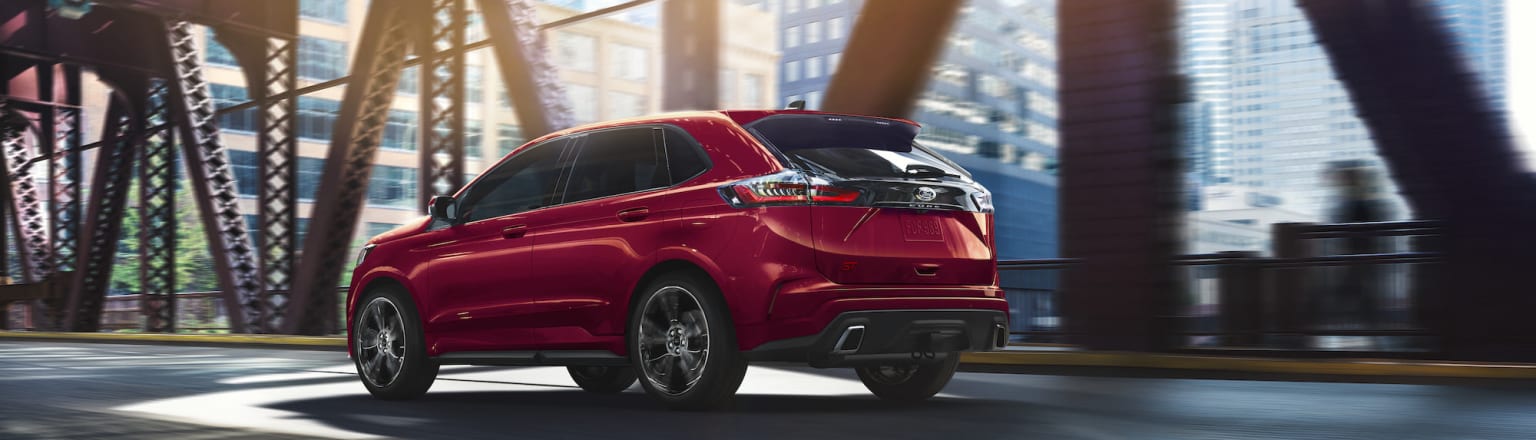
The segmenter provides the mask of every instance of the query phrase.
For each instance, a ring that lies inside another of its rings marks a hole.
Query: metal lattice
[[[236,332],[271,333],[273,328],[262,326],[261,279],[255,251],[251,245],[244,219],[237,204],[239,198],[228,154],[220,139],[208,84],[202,75],[202,67],[191,25],[187,22],[167,21],[166,28],[174,77],[171,83],[172,110],[184,149],[188,176],[209,237],[210,250],[224,299],[231,329]]]
[[[170,121],[169,104],[165,90],[162,86],[151,97],[150,126],[157,128],[148,134],[148,139],[139,150],[138,165],[139,191],[138,197],[140,266],[139,275],[146,332],[175,332],[176,302],[175,254],[177,228],[175,207],[176,169],[176,155],[174,129],[163,125]]]
[[[291,334],[320,334],[332,331],[331,324],[335,321],[337,298],[336,287],[346,262],[378,148],[403,65],[410,34],[402,8],[375,5],[369,13],[354,60],[352,76],[325,166],[299,272],[283,330]]]
[[[80,150],[82,135],[82,112],[78,109],[60,108],[55,112],[54,129],[55,154],[49,159],[52,196],[49,201],[49,211],[51,215],[51,238],[57,271],[74,271],[79,241],[80,222],[82,207],[80,201],[81,196],[82,166]]]
[[[23,279],[28,282],[38,282],[54,271],[53,258],[49,241],[46,207],[31,171],[30,159],[37,155],[34,148],[27,140],[23,130],[8,130],[0,140],[11,185],[13,209],[12,213],[16,229]],[[0,115],[9,109],[6,103],[0,101]],[[49,304],[51,310],[58,304]]]
[[[144,121],[130,109],[123,99],[113,100],[108,111],[109,134],[103,136],[105,145],[96,156],[88,213],[82,235],[82,251],[75,283],[69,294],[64,323],[66,330],[92,332],[99,328],[101,309],[116,258],[120,232],[137,149],[143,140]]]
[[[494,46],[504,83],[513,102],[523,133],[529,139],[572,126],[574,117],[557,69],[549,57],[544,34],[540,31],[536,8],[527,0],[478,0],[478,5],[483,14],[489,38],[498,43]]]
[[[426,202],[434,195],[455,193],[464,183],[464,142],[465,55],[460,48],[464,45],[467,16],[463,0],[433,0],[431,28],[424,48],[419,48],[417,52],[426,59],[422,72],[421,114],[423,147],[420,151],[421,195],[419,205],[425,210]]]
[[[264,285],[260,322],[251,323],[252,328],[279,329],[287,306],[294,268],[297,230],[296,209],[297,144],[296,131],[297,98],[279,99],[265,99],[297,89],[297,44],[295,40],[268,38],[264,60],[264,83],[256,95],[262,102],[260,135],[258,141],[259,173],[261,180],[258,198],[260,226],[258,241]]]

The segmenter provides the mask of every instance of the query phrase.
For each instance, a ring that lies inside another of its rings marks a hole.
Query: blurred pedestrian
[[[1379,195],[1377,174],[1373,168],[1360,161],[1340,161],[1329,164],[1329,177],[1337,192],[1336,203],[1329,219],[1335,223],[1361,223],[1386,221],[1390,215],[1387,203]],[[1381,271],[1373,264],[1350,264],[1343,266],[1343,277],[1336,286],[1332,298],[1326,301],[1330,306],[1327,312],[1334,322],[1342,322],[1369,329],[1379,329]],[[1341,255],[1375,254],[1387,251],[1380,237],[1353,236],[1343,239],[1342,248],[1332,254]]]

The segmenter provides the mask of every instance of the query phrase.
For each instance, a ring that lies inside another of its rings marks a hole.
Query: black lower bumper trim
[[[835,319],[817,335],[768,342],[744,353],[750,361],[806,363],[815,367],[823,367],[906,364],[935,362],[945,359],[950,353],[998,350],[999,334],[1007,331],[1007,317],[1004,312],[992,310],[887,310],[845,312]],[[852,345],[844,336],[848,329],[862,325],[862,337],[855,350],[838,350]]]

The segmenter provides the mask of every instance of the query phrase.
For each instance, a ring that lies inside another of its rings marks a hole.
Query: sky
[[[1508,61],[1509,94],[1508,98],[1514,129],[1517,135],[1522,137],[1525,143],[1526,161],[1529,169],[1536,170],[1536,0],[1506,0],[1506,27],[1508,40],[1506,50]]]

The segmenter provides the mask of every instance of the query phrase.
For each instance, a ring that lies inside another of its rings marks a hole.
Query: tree
[[[176,247],[174,272],[177,292],[202,291],[218,290],[217,279],[202,222],[191,193],[186,189],[187,181],[179,181],[175,201]],[[115,264],[112,269],[111,290],[115,293],[140,293],[142,288],[139,277],[140,260],[140,215],[137,206],[138,182],[130,187],[131,202],[122,219],[123,223]]]

